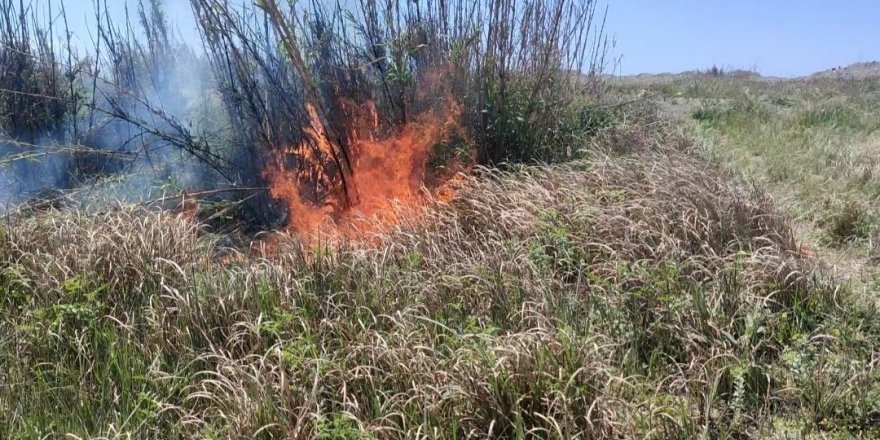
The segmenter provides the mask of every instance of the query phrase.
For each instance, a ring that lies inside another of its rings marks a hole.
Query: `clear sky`
[[[616,38],[615,56],[620,58],[615,73],[624,74],[674,72],[709,68],[714,64],[720,67],[755,69],[766,75],[783,76],[797,76],[857,62],[880,60],[880,0],[601,0],[610,6],[607,25],[608,33]],[[65,0],[72,30],[86,43],[89,39],[90,22],[94,21],[92,7],[93,0]],[[196,37],[188,0],[164,0],[169,18],[177,22],[180,33],[187,38]],[[113,12],[121,17],[125,0],[107,0]]]
[[[55,14],[59,10],[57,3],[63,2],[67,13],[70,30],[78,41],[83,47],[88,46],[95,36],[94,25],[96,21],[94,6],[95,0],[51,0],[54,4]],[[167,18],[177,32],[187,39],[198,38],[189,0],[162,0],[165,8]],[[106,3],[114,22],[121,27],[125,14],[127,4],[129,16],[137,24],[137,10],[138,0],[106,0]],[[40,8],[45,12],[49,0],[36,0],[35,2],[40,4]],[[144,4],[148,4],[148,0],[144,0]],[[105,0],[99,0],[102,4]]]
[[[627,74],[673,72],[708,68],[715,64],[721,67],[755,69],[766,75],[783,76],[798,76],[857,62],[880,61],[880,0],[606,0],[610,5],[607,29],[617,39],[616,55],[621,57],[618,73]]]

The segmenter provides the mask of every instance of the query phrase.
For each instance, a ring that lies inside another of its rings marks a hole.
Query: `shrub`
[[[874,230],[876,220],[859,203],[848,201],[842,205],[838,211],[829,214],[824,221],[823,226],[832,242],[839,244],[844,244],[859,239],[870,238]]]
[[[801,110],[795,117],[794,121],[800,127],[806,129],[823,126],[834,129],[863,130],[866,126],[859,114],[852,109],[840,103],[830,101]]]
[[[748,96],[743,96],[735,98],[731,104],[718,104],[699,107],[690,114],[692,118],[711,127],[724,126],[736,126],[750,124],[757,119],[771,116],[769,110],[758,100]]]

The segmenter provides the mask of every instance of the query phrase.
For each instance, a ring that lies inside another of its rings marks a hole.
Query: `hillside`
[[[874,61],[873,62],[857,63],[843,67],[839,67],[830,69],[810,75],[811,78],[827,78],[848,79],[859,80],[876,78],[880,77],[880,62]]]

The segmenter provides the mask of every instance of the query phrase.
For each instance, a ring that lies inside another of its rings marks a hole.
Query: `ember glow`
[[[299,157],[299,164],[326,160],[332,147],[327,133],[315,108],[307,104],[310,124],[305,130],[308,140],[301,145],[278,149],[264,172],[272,197],[285,201],[289,210],[289,229],[305,238],[317,235],[334,236],[363,232],[364,225],[388,225],[398,223],[400,214],[425,204],[431,197],[431,189],[440,190],[443,185],[435,182],[434,188],[428,188],[427,163],[435,147],[461,131],[458,122],[461,111],[458,104],[449,98],[435,109],[428,110],[410,119],[405,125],[382,131],[374,103],[360,104],[341,99],[336,106],[343,116],[345,129],[343,134],[352,164],[352,172],[347,178],[348,195],[337,189],[320,198],[315,198],[317,183],[331,180],[322,167],[307,167],[292,165],[289,156]],[[372,219],[372,222],[355,222],[362,218]]]

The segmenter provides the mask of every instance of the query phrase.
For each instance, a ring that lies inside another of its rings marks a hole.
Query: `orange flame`
[[[461,133],[458,122],[462,109],[451,99],[446,100],[441,111],[429,110],[414,118],[388,135],[380,135],[379,119],[374,103],[358,104],[342,99],[337,104],[337,108],[345,115],[347,128],[344,134],[352,164],[352,172],[348,177],[348,204],[339,193],[330,192],[320,205],[310,200],[308,186],[330,178],[324,169],[292,169],[284,163],[287,156],[295,153],[303,163],[319,163],[329,157],[332,147],[327,139],[326,132],[314,107],[307,105],[310,126],[304,131],[309,140],[301,145],[276,151],[264,172],[272,197],[287,202],[290,218],[290,228],[306,240],[317,235],[333,237],[363,233],[364,222],[356,223],[354,219],[364,217],[376,220],[370,224],[387,225],[399,223],[401,211],[422,205],[430,198],[427,186],[426,166],[434,147],[455,133]]]

